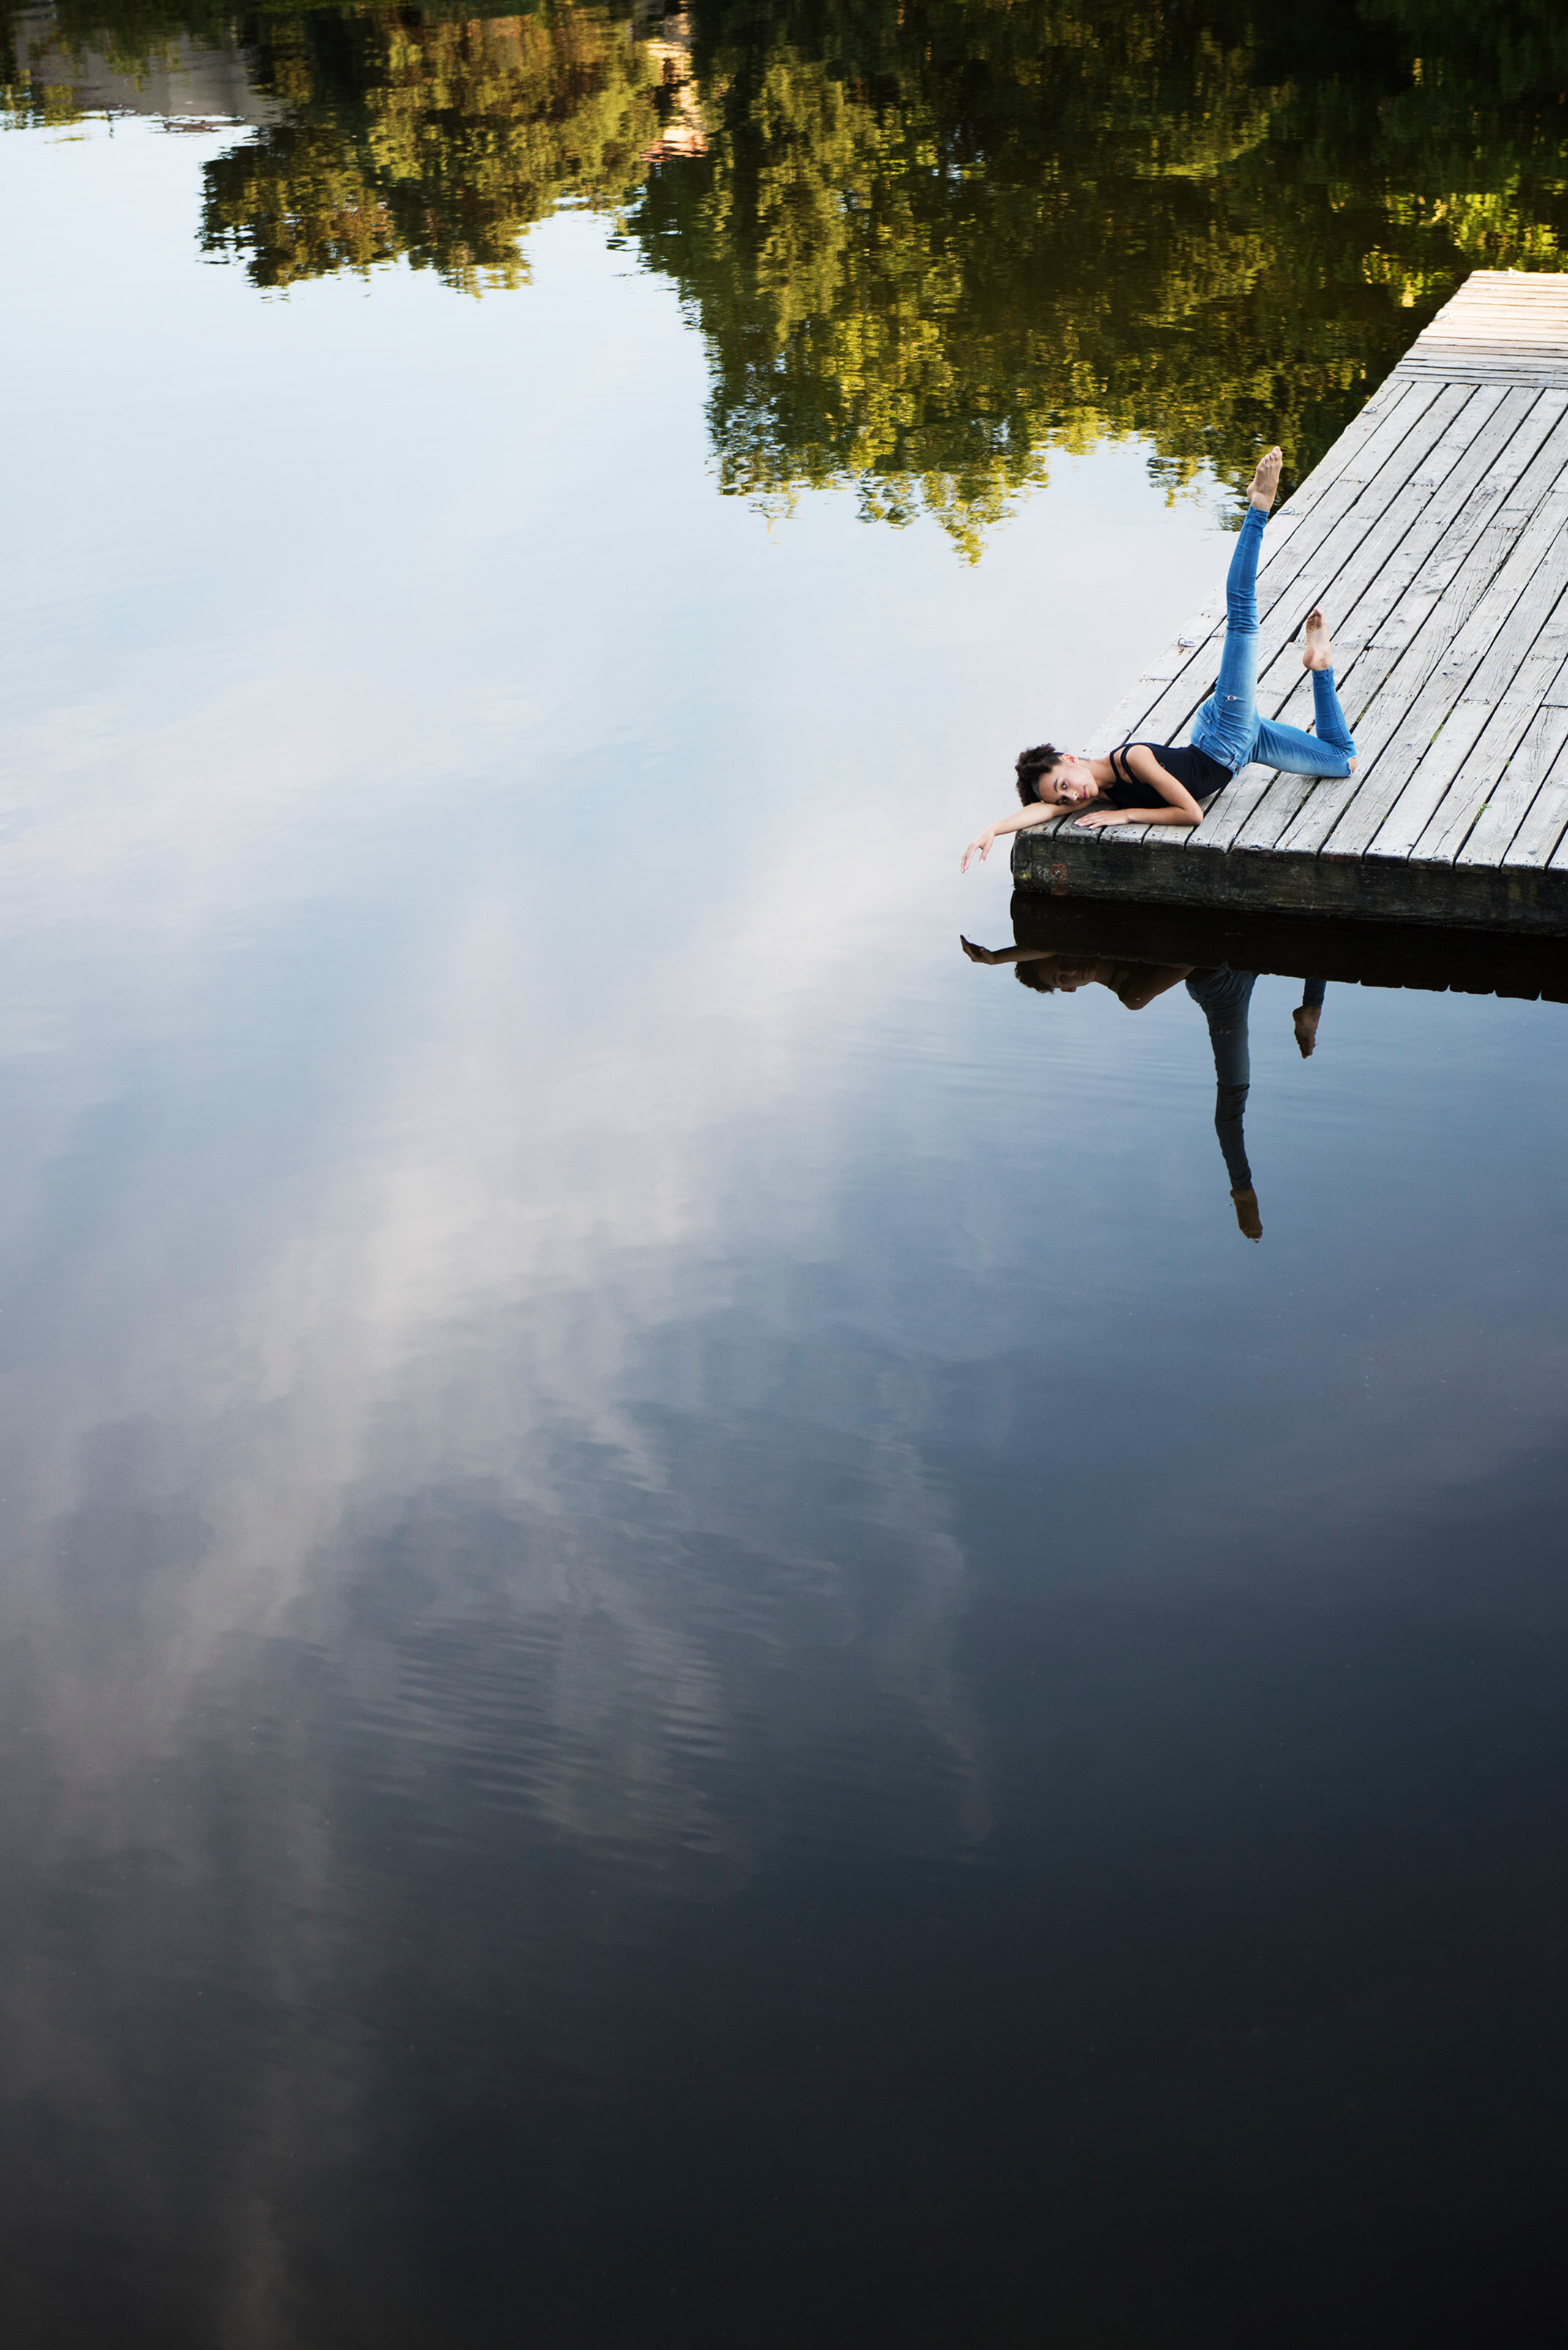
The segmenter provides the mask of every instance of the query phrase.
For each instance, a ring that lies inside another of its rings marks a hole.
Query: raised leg
[[[1293,1024],[1296,1041],[1303,1058],[1310,1057],[1314,1050],[1325,994],[1325,983],[1322,979],[1309,978],[1304,981],[1302,1004],[1293,1012]]]
[[[1352,772],[1353,742],[1346,752],[1323,735],[1273,721],[1257,720],[1250,756],[1262,766],[1318,777],[1344,778]]]
[[[1257,724],[1256,691],[1260,639],[1256,579],[1264,525],[1278,485],[1282,456],[1276,447],[1261,459],[1227,577],[1227,629],[1215,690],[1193,722],[1192,743],[1234,773],[1251,758]]]
[[[1223,969],[1193,974],[1187,982],[1188,992],[1205,1013],[1213,1050],[1217,1083],[1215,1125],[1241,1232],[1253,1241],[1262,1238],[1262,1225],[1245,1149],[1243,1119],[1250,1086],[1248,1014],[1256,974]]]
[[[1345,778],[1355,766],[1355,745],[1339,701],[1334,677],[1332,641],[1322,610],[1314,609],[1304,627],[1303,661],[1312,675],[1314,707],[1315,734],[1272,721],[1259,721],[1251,756],[1262,764],[1308,775]]]
[[[1332,644],[1328,627],[1321,608],[1314,608],[1304,626],[1303,661],[1313,676],[1315,728],[1320,738],[1342,750],[1351,768],[1355,765],[1355,745],[1344,715],[1334,682]]]

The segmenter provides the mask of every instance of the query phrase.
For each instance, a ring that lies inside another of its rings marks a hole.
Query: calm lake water
[[[1524,2342],[1562,2229],[1568,1748],[1567,1004],[1330,981],[1311,1058],[1297,1048],[1301,976],[1257,978],[1245,1132],[1262,1239],[1238,1228],[1203,1010],[1179,983],[1132,1014],[1108,983],[1041,992],[961,951],[1013,941],[1003,860],[959,879],[962,841],[1005,806],[1019,744],[1083,737],[1218,576],[1258,438],[1279,432],[1300,475],[1470,265],[1556,267],[1568,233],[1563,33],[1554,7],[1358,6],[1285,30],[1244,9],[822,5],[652,16],[25,12],[3,20],[4,826],[0,864],[0,1754],[5,2321],[16,2350],[488,2350],[490,2345]]]

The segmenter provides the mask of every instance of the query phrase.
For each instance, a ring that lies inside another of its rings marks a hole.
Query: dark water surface
[[[1024,741],[1082,736],[1222,568],[1236,482],[1266,429],[1307,465],[1469,265],[1556,266],[1567,221],[1557,12],[1366,6],[1288,28],[1220,10],[867,5],[522,16],[15,16],[0,171],[5,748],[0,883],[0,1400],[5,2319],[21,2350],[487,2350],[490,2345],[1533,2341],[1561,2224],[1568,1803],[1564,972],[1427,958],[1328,987],[1311,1058],[1293,1026],[1314,955],[1256,947],[1245,1138],[1263,1237],[1238,1229],[1204,1014],[1182,983],[1125,1009],[1202,943],[1020,922],[1047,991],[962,955],[1012,944],[1006,870],[956,871]]]

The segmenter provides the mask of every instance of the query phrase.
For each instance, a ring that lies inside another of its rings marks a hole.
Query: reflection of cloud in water
[[[739,1199],[727,1130],[776,1103],[839,975],[833,941],[850,906],[867,921],[866,871],[836,819],[836,882],[825,890],[818,842],[804,841],[732,940],[694,941],[683,966],[637,972],[638,1003],[608,1045],[566,1032],[546,1040],[535,977],[512,943],[528,921],[510,878],[440,913],[438,935],[407,942],[414,977],[333,1076],[285,1184],[234,1162],[232,1139],[202,1117],[202,998],[228,983],[221,941],[171,939],[148,1019],[195,1028],[178,1134],[128,1118],[110,1133],[89,1049],[64,1075],[81,1093],[49,1105],[55,1148],[39,1153],[28,1254],[48,1262],[51,1296],[25,1419],[52,1431],[32,1461],[50,1463],[34,1506],[51,1520],[70,1514],[97,1428],[140,1424],[142,1477],[211,1528],[201,1559],[153,1578],[184,1671],[227,1629],[276,1627],[281,1611],[313,1596],[348,1499],[475,1477],[533,1509],[559,1501],[558,1434],[610,1450],[649,1494],[666,1472],[639,1417],[618,1395],[629,1352],[649,1326],[729,1299],[727,1259],[756,1246],[751,1231],[777,1203]],[[95,926],[85,904],[78,930],[98,941],[95,968],[64,972],[57,1029],[81,1035],[118,961],[115,926]],[[930,1516],[908,1463],[882,1440],[876,1474],[887,1490],[876,1514],[913,1536]],[[746,974],[742,1018],[691,1018],[730,965]],[[78,1193],[69,1233],[58,1232],[62,1168]],[[821,936],[802,941],[803,903]]]
[[[56,964],[55,1037],[82,1039],[122,973],[144,990],[109,1013],[114,1047],[36,1048],[17,1081],[36,1171],[12,1259],[44,1267],[12,1315],[11,1696],[30,1733],[6,1803],[7,1979],[27,2058],[29,2226],[67,2227],[46,2146],[68,2134],[76,2179],[127,2241],[158,2242],[171,2210],[211,2249],[191,2290],[230,2343],[287,2341],[281,2197],[297,2224],[310,2174],[360,2165],[384,2069],[373,2016],[411,1932],[439,2001],[500,1942],[524,1978],[554,1987],[571,1947],[595,1981],[598,1929],[550,1892],[590,1860],[624,1944],[665,1907],[735,1892],[779,1837],[960,1851],[984,1825],[969,1724],[948,1660],[961,1564],[912,1441],[929,1402],[898,1359],[845,1341],[827,1364],[794,1347],[787,1314],[737,1304],[736,1262],[751,1295],[786,1295],[791,1262],[832,1202],[789,1201],[790,1169],[753,1193],[733,1136],[790,1093],[844,970],[835,941],[852,904],[863,937],[869,871],[836,818],[834,885],[808,839],[730,937],[693,941],[685,961],[644,967],[608,1045],[544,1025],[516,878],[506,875],[441,905],[354,1049],[273,1104],[288,1148],[241,1121],[201,1008],[216,991],[235,1034],[247,1017],[227,948],[176,910],[155,982],[121,925],[79,917],[93,964]],[[538,1917],[462,1910],[473,1888],[537,1882]],[[701,1014],[717,972],[745,972],[739,1017]],[[410,1918],[409,1901],[451,1866],[472,1882]],[[107,870],[81,858],[79,895],[112,902]]]

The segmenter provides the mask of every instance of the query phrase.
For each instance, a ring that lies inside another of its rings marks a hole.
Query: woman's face
[[[1074,993],[1101,976],[1101,966],[1097,961],[1064,959],[1056,961],[1054,973],[1058,992]]]
[[[1042,795],[1048,801],[1062,806],[1075,806],[1096,795],[1098,788],[1089,764],[1082,759],[1071,758],[1064,760],[1041,780]]]

